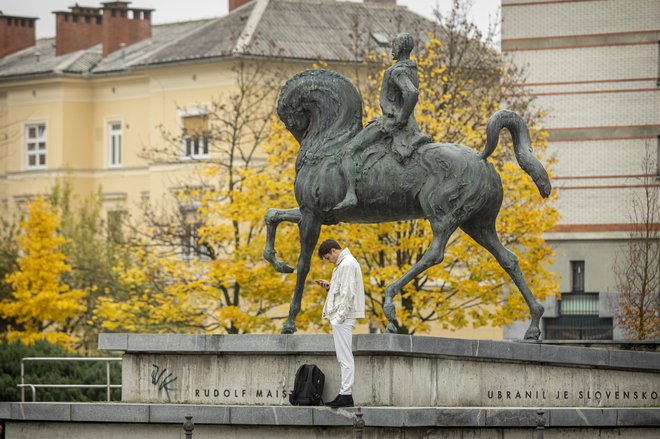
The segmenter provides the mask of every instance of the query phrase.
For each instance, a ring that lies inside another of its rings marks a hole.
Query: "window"
[[[558,317],[543,318],[544,339],[549,340],[613,340],[613,317],[600,317],[600,292],[585,292],[585,261],[571,261],[571,291],[562,295],[557,304],[558,308]]]
[[[390,42],[386,35],[376,32],[371,32],[371,36],[376,42],[380,47],[388,47],[390,44]]]
[[[41,169],[46,168],[47,163],[46,158],[46,138],[47,136],[46,125],[42,123],[43,124],[34,124],[26,125],[27,169]]]
[[[584,292],[584,270],[585,266],[584,261],[571,261],[571,292]]]
[[[578,315],[582,316],[587,315],[592,315],[599,316],[599,293],[584,293],[582,294],[566,294],[562,296],[559,303],[560,309],[560,315],[572,315],[570,316]]]
[[[195,114],[193,115],[187,115],[182,117],[183,127],[183,155],[187,158],[208,158],[209,154],[209,137],[208,116],[205,114]]]
[[[195,258],[199,258],[203,257],[205,248],[203,244],[200,243],[199,230],[202,225],[198,214],[199,205],[195,204],[187,204],[179,206],[183,221],[183,228],[181,238],[182,242],[181,243],[183,251],[183,259],[186,261],[190,261]]]
[[[122,164],[122,126],[121,122],[110,122],[108,125],[108,149],[109,157],[108,162],[110,167],[120,167]]]
[[[111,210],[107,212],[107,237],[108,241],[117,244],[123,242],[122,226],[124,217],[124,211],[120,210]]]
[[[201,222],[193,222],[189,223],[185,223],[183,231],[182,238],[183,260],[187,261],[201,257],[202,253],[204,249],[203,245],[199,243],[199,230],[201,227]]]

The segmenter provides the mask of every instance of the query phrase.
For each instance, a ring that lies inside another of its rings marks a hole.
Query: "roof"
[[[103,59],[101,44],[84,50],[56,57],[53,38],[39,40],[36,45],[0,59],[0,77],[5,79],[47,75],[86,75],[119,74],[156,65],[167,65],[240,56],[333,61],[362,61],[365,51],[358,52],[354,48],[378,47],[378,40],[391,39],[399,32],[408,31],[425,40],[428,31],[435,26],[433,22],[408,10],[403,6],[359,3],[333,0],[255,0],[240,7],[225,16],[212,19],[181,22],[153,26],[151,37],[112,53]]]
[[[256,34],[248,49],[251,54],[267,54],[270,46],[278,48],[283,56],[295,58],[334,60],[343,61],[362,61],[366,48],[379,46],[374,36],[385,35],[388,42],[398,34],[405,31],[426,36],[434,25],[431,21],[416,14],[401,6],[394,6],[343,2],[340,8],[335,2],[297,4],[293,2],[283,2],[275,7],[269,7]],[[362,47],[362,53],[356,52],[355,47]]]

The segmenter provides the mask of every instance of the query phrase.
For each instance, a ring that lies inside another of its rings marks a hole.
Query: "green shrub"
[[[26,361],[25,366],[25,383],[36,384],[104,384],[106,380],[106,366],[104,362]],[[23,357],[66,357],[79,356],[70,353],[57,346],[44,341],[37,342],[33,345],[24,345],[19,342],[9,343],[0,340],[0,401],[21,401],[21,389],[15,385],[20,384],[20,362]],[[36,401],[103,401],[107,399],[106,389],[56,389],[38,388]],[[121,362],[111,362],[111,384],[121,384]],[[120,399],[121,395],[120,389],[113,389],[111,394],[112,400],[116,401]],[[32,401],[31,389],[25,388],[25,401]]]

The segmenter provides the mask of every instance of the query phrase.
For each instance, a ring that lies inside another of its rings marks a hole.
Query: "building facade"
[[[68,177],[78,194],[93,192],[101,185],[108,210],[119,209],[130,210],[144,198],[159,199],[175,186],[176,175],[185,175],[197,162],[212,158],[207,143],[197,135],[183,140],[175,163],[156,163],[142,156],[143,150],[162,145],[164,131],[175,136],[191,130],[204,131],[205,116],[213,98],[231,93],[236,84],[235,66],[242,61],[274,62],[279,70],[298,72],[322,58],[338,69],[362,61],[352,52],[356,41],[350,36],[354,26],[360,26],[365,43],[378,44],[375,36],[388,40],[403,29],[428,29],[430,22],[400,6],[394,0],[351,3],[329,0],[231,0],[228,15],[219,18],[152,26],[151,17],[157,11],[131,7],[128,2],[104,2],[100,7],[73,6],[65,11],[55,11],[56,37],[35,41],[35,18],[0,16],[0,34],[12,37],[3,40],[5,54],[0,60],[0,208],[7,217],[17,212],[22,201],[34,195],[46,193],[58,178]]]
[[[653,0],[502,0],[502,51],[526,71],[526,83],[521,85],[528,94],[536,97],[536,105],[548,112],[543,126],[549,131],[549,152],[558,160],[554,169],[553,184],[559,196],[557,205],[562,217],[554,231],[545,237],[557,253],[553,268],[561,277],[562,300],[548,302],[544,326],[545,338],[626,338],[613,319],[617,306],[617,285],[613,267],[623,256],[623,249],[636,223],[630,216],[630,196],[635,191],[643,191],[642,184],[658,184],[657,161],[660,147],[660,2]],[[648,150],[651,155],[651,175],[644,171],[643,162]]]

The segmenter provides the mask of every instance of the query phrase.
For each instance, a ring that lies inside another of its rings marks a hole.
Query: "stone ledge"
[[[469,340],[448,338],[382,334],[358,334],[353,337],[353,348],[356,355],[406,355],[520,362],[596,367],[609,369],[638,370],[660,372],[660,352],[635,351],[551,345],[551,344],[520,341]],[[149,334],[104,333],[99,335],[98,346],[99,350],[122,351],[128,353],[213,354],[257,354],[284,355],[301,354],[334,355],[334,346],[331,335],[277,335],[257,334],[253,335]]]
[[[618,414],[618,410],[594,409],[585,410],[575,408],[577,409],[553,409],[550,415],[550,424],[557,425],[588,426],[613,425],[619,425],[617,421]]]
[[[11,411],[11,403],[5,402],[0,402],[0,419],[10,419],[12,418]]]
[[[7,421],[43,421],[107,423],[178,424],[183,422],[186,414],[193,414],[193,423],[201,425],[266,425],[289,426],[353,426],[355,408],[337,410],[323,407],[261,406],[224,406],[167,404],[79,403],[22,403],[0,402],[0,419]],[[475,428],[535,427],[537,420],[536,408],[495,408],[363,407],[365,426],[372,427],[469,427]],[[601,428],[660,427],[660,408],[545,408],[546,427],[561,428],[590,427]]]

